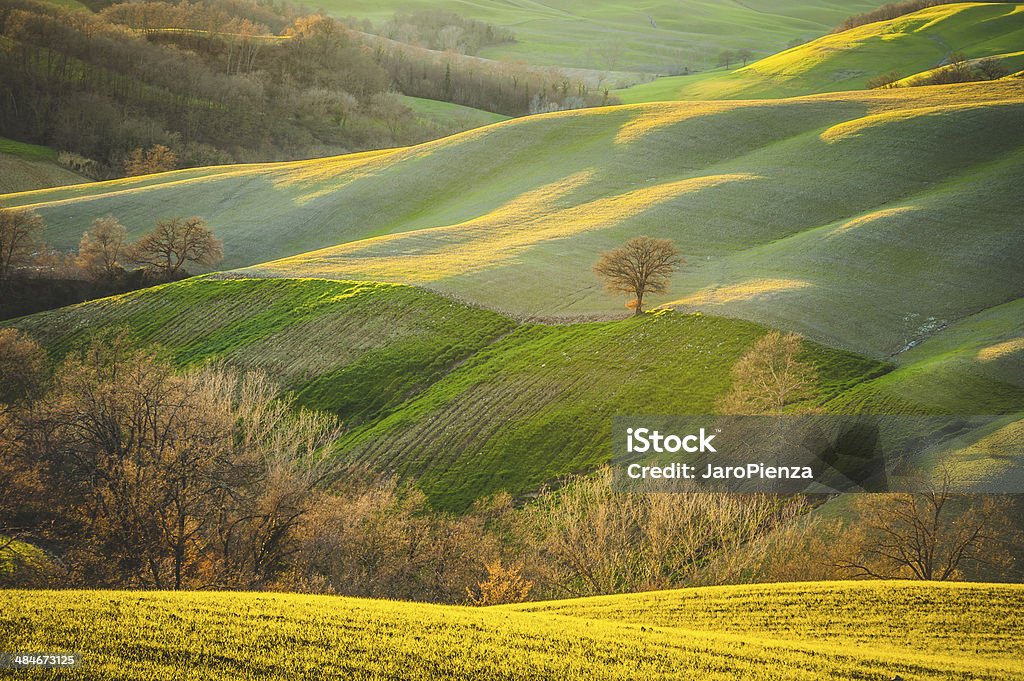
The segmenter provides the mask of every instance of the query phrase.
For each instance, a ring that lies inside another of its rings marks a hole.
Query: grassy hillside
[[[137,235],[162,216],[200,214],[226,242],[228,268],[303,253],[250,270],[253,274],[391,281],[426,285],[498,310],[541,317],[621,313],[624,300],[605,294],[589,269],[599,253],[637,233],[674,238],[689,263],[666,296],[651,301],[753,319],[875,356],[886,357],[929,334],[930,318],[946,324],[1024,295],[1024,267],[1016,255],[1024,241],[1016,190],[1024,161],[1024,94],[1014,81],[841,94],[763,102],[664,103],[577,111],[507,121],[415,147],[301,162],[216,167],[0,197],[3,204],[35,206],[49,223],[48,241],[60,247],[73,247],[92,218],[114,213]]]
[[[340,413],[351,426],[383,414],[445,374],[453,366],[512,328],[511,320],[491,312],[473,309],[427,292],[404,286],[373,283],[275,279],[214,280],[197,278],[31,316],[14,323],[37,339],[57,358],[87,342],[97,330],[125,331],[141,345],[159,345],[171,361],[182,368],[210,361],[225,361],[243,368],[261,368],[285,390],[296,391],[302,403]]]
[[[670,77],[616,91],[616,96],[625,103],[691,99],[775,98],[822,92],[862,89],[869,78],[894,70],[903,74],[905,84],[920,79],[944,62],[953,51],[962,52],[975,59],[992,56],[1002,59],[1009,70],[1016,71],[1021,61],[1019,49],[1024,42],[1024,16],[1019,5],[1008,3],[963,3],[935,7],[889,21],[872,23],[838,34],[832,34],[731,71],[718,69],[691,76]]]
[[[20,142],[0,137],[0,194],[3,194],[90,182],[89,178],[83,177],[56,164],[56,153],[49,148]]]
[[[481,55],[489,58],[551,65],[662,73],[671,68],[694,67],[715,60],[721,48],[748,48],[766,53],[780,49],[794,38],[808,39],[825,33],[848,15],[878,6],[869,0],[810,2],[806,0],[749,0],[745,2],[724,3],[711,0],[653,1],[640,4],[617,0],[558,0],[554,2],[523,2],[438,0],[325,0],[322,6],[333,16],[367,18],[378,24],[391,18],[397,10],[444,8],[468,17],[510,28],[516,34],[516,43],[487,48]]]
[[[613,414],[714,412],[715,399],[728,388],[731,365],[765,329],[750,322],[667,311],[619,321],[553,326],[518,324],[493,312],[473,308],[415,288],[386,284],[313,280],[198,278],[35,315],[14,322],[58,356],[84,343],[97,329],[126,330],[141,344],[158,344],[174,364],[185,367],[208,361],[226,361],[245,368],[261,368],[306,405],[339,413],[351,429],[339,444],[339,455],[417,482],[438,506],[462,510],[478,497],[501,490],[523,494],[565,474],[592,469],[609,458],[610,421]],[[853,354],[810,345],[805,358],[820,368],[821,388],[815,403],[825,403],[865,380],[886,372],[889,366]]]
[[[335,597],[253,593],[63,591],[59,593],[0,591],[0,636],[12,650],[80,651],[84,666],[60,672],[62,678],[129,679],[311,678],[322,677],[416,679],[428,676],[487,679],[531,678],[606,679],[666,678],[681,679],[1023,679],[1024,589],[1016,585],[859,582],[709,588],[485,608],[471,608]]]
[[[555,326],[525,325],[480,353],[378,423],[351,432],[340,444],[346,457],[414,479],[436,505],[457,510],[466,508],[476,497],[499,490],[523,493],[573,472],[590,470],[610,459],[611,420],[614,415],[669,414],[701,414],[715,411],[715,400],[729,388],[731,366],[765,329],[737,320],[666,312],[622,321]],[[821,388],[816,402],[823,403],[864,379],[887,371],[887,366],[850,354],[810,345],[805,359],[820,368]]]
[[[909,77],[943,64],[952,52],[962,52],[969,57],[1006,56],[1008,69],[1019,63],[1016,53],[1024,46],[1024,7],[1016,3],[960,3],[929,8],[891,20],[867,24],[836,34],[830,34],[729,72],[722,70],[696,75],[667,78],[617,91],[616,96],[626,103],[691,99],[734,99],[787,97],[814,93],[861,89],[870,78],[894,70]]]

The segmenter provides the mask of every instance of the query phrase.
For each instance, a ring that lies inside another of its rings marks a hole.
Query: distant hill
[[[713,67],[720,50],[748,48],[763,55],[783,48],[794,39],[807,40],[826,33],[850,14],[877,8],[877,0],[827,0],[819,3],[807,0],[747,0],[743,2],[718,2],[711,0],[659,1],[639,4],[615,0],[565,0],[549,3],[480,0],[471,3],[458,0],[325,0],[318,5],[334,16],[367,19],[379,24],[392,18],[396,11],[431,10],[443,9],[513,30],[517,41],[485,48],[480,54],[489,58],[527,63],[620,71],[644,71],[663,74],[670,69]]]
[[[1017,3],[959,3],[936,6],[890,20],[866,24],[840,33],[830,34],[731,71],[717,70],[695,75],[666,78],[614,92],[622,101],[628,103],[669,100],[778,98],[824,92],[863,89],[869,79],[894,70],[908,78],[944,64],[952,53],[959,52],[971,58],[1001,57],[1010,71],[1020,70],[1022,63],[1020,52],[1024,46],[1024,5]]]
[[[241,678],[302,679],[319,676],[371,679],[473,678],[485,681],[510,678],[619,679],[655,678],[721,681],[739,678],[771,678],[888,679],[1018,679],[1024,677],[1022,641],[1024,592],[1020,585],[904,582],[833,582],[704,588],[479,608],[338,597],[256,592],[0,591],[0,625],[10,646],[23,651],[73,647],[83,658],[81,673],[95,679],[146,678],[156,681],[194,676],[215,680]],[[46,608],[26,605],[39,598],[48,598]]]

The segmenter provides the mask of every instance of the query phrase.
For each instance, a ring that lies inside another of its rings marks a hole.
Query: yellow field
[[[360,679],[476,678],[485,679],[569,678],[800,679],[1024,679],[1024,587],[1012,585],[837,582],[758,586],[718,587],[477,609],[338,597],[251,593],[85,592],[0,592],[0,636],[6,650],[82,652],[84,666],[60,673],[61,678],[138,679],[288,679],[336,677]]]

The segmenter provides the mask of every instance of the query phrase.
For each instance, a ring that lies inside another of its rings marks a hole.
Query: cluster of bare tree
[[[950,55],[945,65],[934,70],[926,76],[907,80],[905,85],[912,86],[943,85],[947,84],[993,80],[1006,76],[1009,72],[1002,60],[996,57],[986,57],[972,62],[962,53],[957,52]],[[866,85],[867,89],[886,89],[899,87],[904,75],[894,70],[879,75],[867,81]]]
[[[103,295],[134,289],[159,281],[173,280],[187,275],[187,266],[213,267],[223,259],[223,243],[215,237],[202,217],[175,218],[159,221],[153,229],[133,243],[129,241],[126,228],[113,216],[97,218],[83,234],[77,253],[61,253],[48,248],[40,236],[45,226],[42,218],[31,209],[0,209],[0,290],[4,295],[0,303],[0,318],[23,314]],[[81,282],[85,286],[66,291],[62,284],[71,281]]]
[[[0,330],[0,561],[22,560],[11,582],[154,588],[267,588],[434,601],[491,604],[534,598],[604,594],[695,585],[859,577],[950,579],[1006,577],[1015,541],[1004,498],[952,495],[947,482],[925,495],[862,495],[847,523],[810,513],[815,502],[801,497],[713,494],[637,494],[615,491],[609,469],[571,479],[519,507],[506,493],[480,500],[467,514],[435,512],[421,492],[340,462],[331,449],[342,428],[336,418],[295,408],[263,375],[214,366],[181,373],[122,337],[105,335],[48,371],[45,351],[19,331]],[[794,344],[773,342],[785,354]]]
[[[166,588],[262,584],[277,572],[294,547],[290,531],[316,497],[314,490],[334,468],[324,449],[338,433],[338,423],[325,415],[293,410],[290,405],[275,398],[276,390],[258,374],[240,376],[214,367],[192,375],[178,375],[148,352],[133,350],[122,338],[106,338],[60,364],[44,390],[39,376],[22,382],[26,387],[3,412],[2,477],[6,485],[2,513],[7,524],[32,527],[36,538],[60,555],[59,569],[71,583]],[[31,470],[32,478],[11,486],[10,478]],[[20,353],[35,357],[38,353],[21,348]]]
[[[127,229],[113,216],[97,218],[83,234],[78,253],[63,255],[50,251],[40,237],[44,224],[38,213],[28,209],[0,209],[0,288],[23,269],[73,268],[95,280],[111,279],[123,273],[128,265],[140,265],[157,280],[173,279],[183,273],[186,265],[214,266],[223,259],[223,242],[215,237],[203,219],[195,216],[186,219],[175,218],[159,221],[152,231],[133,243],[128,242]]]
[[[753,59],[754,55],[752,51],[746,48],[737,50],[724,50],[719,54],[718,65],[723,66],[728,69],[734,64],[740,63],[744,66]]]
[[[537,67],[524,64],[486,60],[451,52],[439,52],[409,45],[378,36],[364,36],[363,40],[373,49],[374,58],[388,73],[399,90],[408,95],[451,102],[511,116],[604,105],[618,103],[606,90],[592,88],[582,79],[569,75],[563,69]]]

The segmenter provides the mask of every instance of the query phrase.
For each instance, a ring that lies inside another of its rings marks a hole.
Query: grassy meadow
[[[18,650],[64,650],[82,653],[84,666],[59,672],[62,679],[289,679],[341,677],[353,679],[415,679],[431,677],[490,679],[558,678],[785,679],[1024,679],[1022,640],[1024,591],[1019,585],[858,582],[719,587],[479,608],[336,597],[256,593],[69,591],[0,591],[0,637]]]
[[[1012,72],[1021,68],[1019,52],[1024,44],[1024,8],[1015,3],[956,3],[928,8],[890,20],[866,24],[840,33],[830,34],[732,70],[718,69],[690,76],[675,76],[615,91],[616,96],[625,103],[673,100],[692,100],[775,98],[862,89],[870,78],[895,70],[910,81],[944,63],[952,52],[961,52],[970,58],[1001,57]]]
[[[222,279],[202,277],[34,315],[12,323],[46,346],[54,359],[83,346],[97,329],[126,332],[140,345],[155,345],[175,365],[185,368],[208,362],[226,362],[242,368],[263,370],[302,405],[337,413],[345,419],[349,432],[338,444],[339,456],[416,481],[437,506],[460,510],[480,497],[504,489],[520,495],[568,473],[592,469],[606,460],[611,416],[616,413],[707,413],[715,410],[715,400],[728,389],[731,365],[766,329],[740,320],[666,311],[618,321],[559,325],[525,324],[412,287],[381,283],[278,279]],[[890,365],[847,352],[810,344],[805,358],[819,368],[820,388],[813,404],[824,405],[855,387],[892,369]]]
[[[214,361],[264,371],[303,406],[335,412],[346,421],[347,432],[337,445],[339,457],[416,481],[436,507],[462,511],[478,498],[503,490],[520,496],[571,473],[590,470],[607,461],[611,419],[614,414],[711,413],[730,384],[730,367],[766,329],[738,319],[665,310],[620,320],[552,325],[522,322],[418,288],[392,284],[309,279],[201,277],[31,316],[12,322],[47,347],[54,359],[83,346],[97,329],[126,332],[140,345],[152,345],[177,366],[187,368]],[[817,395],[803,406],[835,412],[871,412],[889,414],[1006,414],[1000,425],[1013,427],[1024,408],[1024,382],[1019,371],[1022,330],[1018,304],[1007,304],[968,319],[903,354],[896,365],[816,344],[808,344],[803,358],[818,369]],[[983,442],[993,434],[985,430],[964,443],[976,481],[1021,474],[1021,460]]]

